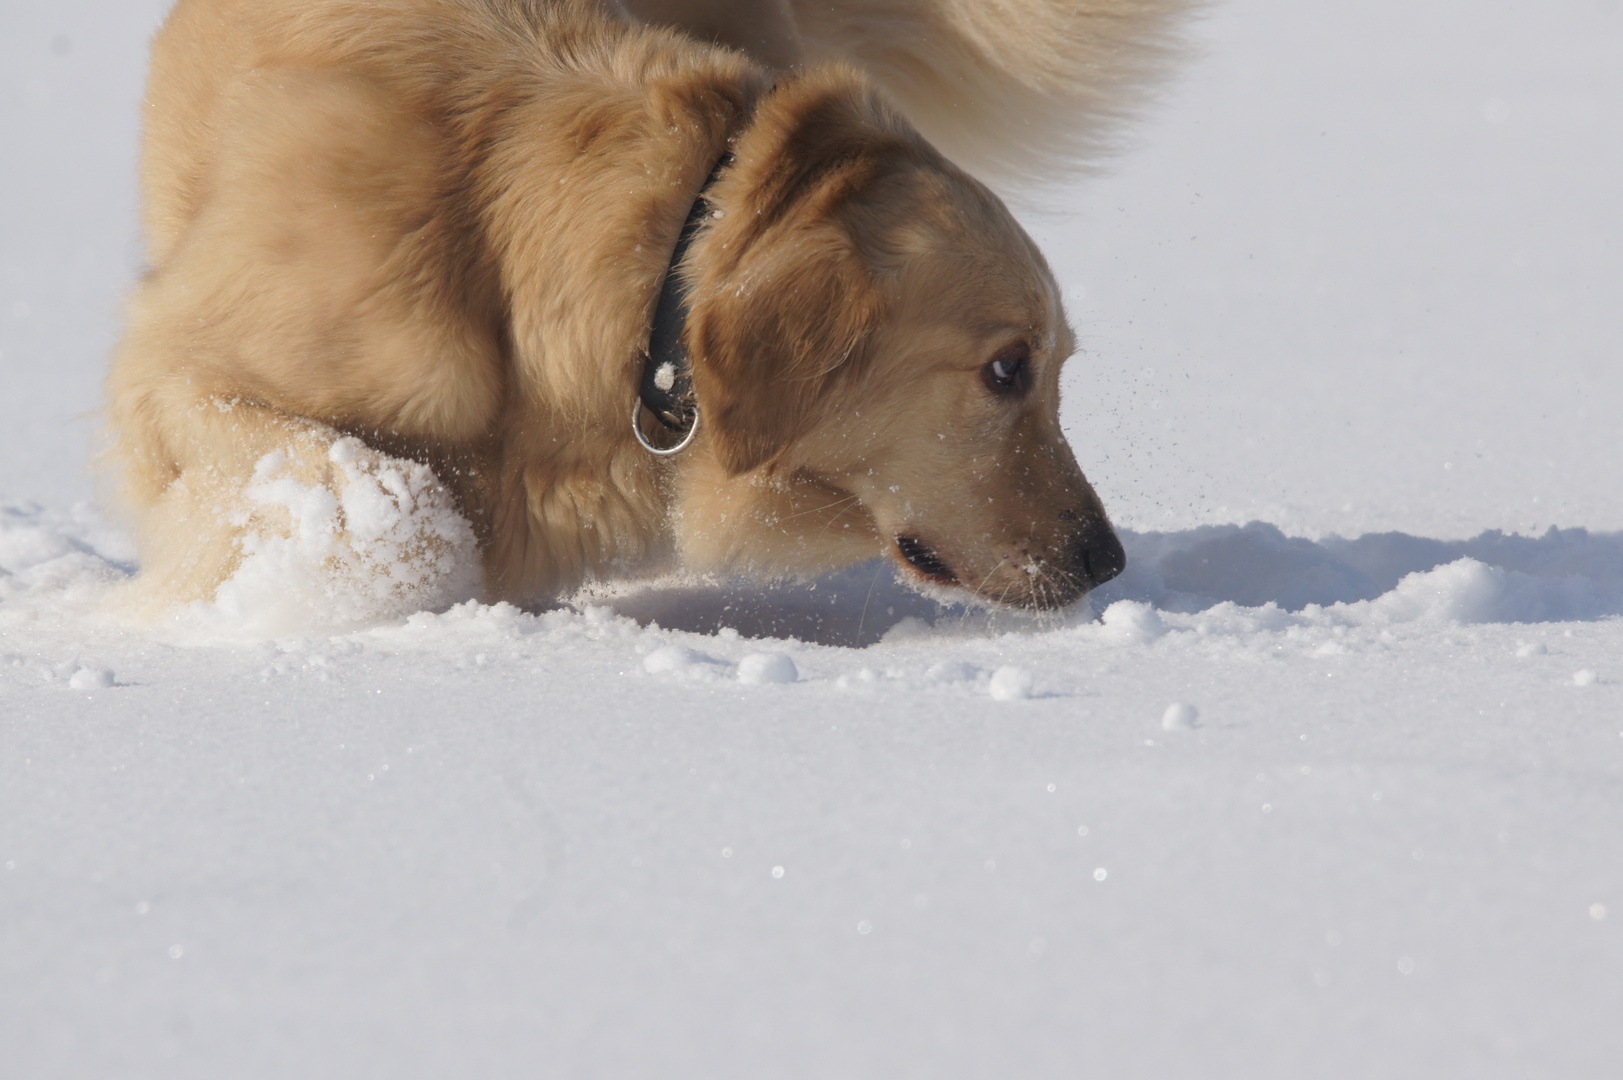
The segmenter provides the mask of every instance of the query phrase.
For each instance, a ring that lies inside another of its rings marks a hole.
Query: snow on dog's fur
[[[328,572],[374,574],[379,550],[339,513],[348,491],[398,475],[391,549],[422,563],[391,596],[401,604],[444,602],[473,583],[443,564],[469,546],[443,516],[453,505],[469,523],[490,598],[541,599],[597,577],[685,564],[774,575],[814,573],[887,552],[917,577],[1027,608],[1062,605],[1121,569],[1121,547],[1058,427],[1059,370],[1074,343],[1044,259],[994,194],[939,153],[919,127],[967,160],[1020,173],[1084,147],[1121,114],[1132,86],[1152,68],[1181,0],[863,0],[749,3],[624,0],[180,0],[155,42],[142,158],[149,271],[135,293],[108,385],[113,471],[137,526],[148,604],[230,597],[266,550],[297,551],[298,512],[267,513],[268,469],[327,495],[336,513],[319,555]],[[680,268],[692,310],[685,329],[701,420],[695,445],[670,461],[647,455],[629,429],[650,322],[677,233],[707,175],[726,152],[733,155],[709,194],[711,211]]]

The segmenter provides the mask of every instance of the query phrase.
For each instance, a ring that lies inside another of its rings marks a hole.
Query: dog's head
[[[788,80],[765,99],[714,194],[720,211],[696,242],[683,269],[690,286],[689,346],[703,425],[694,461],[685,467],[677,509],[679,538],[690,557],[711,564],[753,562],[781,571],[817,570],[885,550],[919,580],[962,587],[991,602],[1034,608],[1057,608],[1119,573],[1126,561],[1099,500],[1076,463],[1058,422],[1060,367],[1074,347],[1055,284],[1041,255],[1001,202],[987,189],[946,161],[848,69],[831,68]]]

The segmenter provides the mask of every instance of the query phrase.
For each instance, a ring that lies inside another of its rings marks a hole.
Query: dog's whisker
[[[1009,561],[1007,555],[1003,559],[990,570],[972,592],[972,595],[977,598],[982,598],[982,591],[986,584],[999,569],[1000,569]]]
[[[858,501],[854,495],[851,499],[846,501],[844,506],[824,523],[821,531],[825,532]]]
[[[983,592],[986,584],[997,571],[1009,560],[1005,557],[986,574],[978,585],[974,589],[969,590],[971,601],[964,605],[957,618],[957,631],[962,632],[967,630],[972,612],[973,601],[986,601]]]
[[[877,566],[860,616],[856,634],[856,645],[861,648],[862,634],[865,623],[866,615],[874,593],[880,573],[885,569],[886,565],[882,560]]]
[[[852,495],[834,501],[780,517],[778,521],[789,521],[812,514],[824,512],[832,509],[837,506],[847,506],[851,503],[859,500],[861,496]]]

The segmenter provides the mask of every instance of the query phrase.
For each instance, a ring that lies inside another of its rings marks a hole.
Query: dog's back
[[[989,180],[1042,177],[1097,159],[1114,127],[1127,117],[1175,50],[1175,32],[1196,0],[527,0],[442,0],[442,13],[422,4],[375,4],[346,44],[351,51],[365,51],[353,37],[432,38],[434,28],[480,26],[493,38],[516,9],[603,9],[638,21],[666,25],[743,50],[773,69],[838,60],[863,69],[898,101],[910,120],[952,160]],[[241,59],[248,22],[307,22],[330,30],[344,21],[320,11],[342,7],[304,0],[289,4],[179,3],[169,22],[206,21],[208,33],[172,34],[211,44],[173,55],[159,51],[154,57],[152,96],[164,99],[166,108],[149,111],[146,135],[147,238],[154,263],[160,261],[186,222],[198,179],[177,164],[196,160],[223,83]],[[305,48],[319,48],[320,31],[301,32]],[[389,52],[406,52],[406,41],[397,40]]]

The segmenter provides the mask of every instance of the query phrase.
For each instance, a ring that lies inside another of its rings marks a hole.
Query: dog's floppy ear
[[[918,138],[853,70],[833,67],[786,79],[758,108],[748,150],[717,187],[727,214],[718,215],[698,242],[686,271],[692,284],[688,339],[698,400],[723,465],[734,475],[770,462],[805,432],[842,383],[864,371],[870,339],[882,316],[884,299],[864,250],[872,241],[873,200],[885,177],[907,169],[925,152]]]
[[[745,260],[743,283],[697,304],[689,324],[695,389],[709,434],[727,471],[735,475],[764,465],[807,431],[822,407],[826,409],[839,381],[855,377],[864,367],[869,336],[879,318],[879,294],[848,239],[826,226],[820,236],[798,237],[799,243]]]

